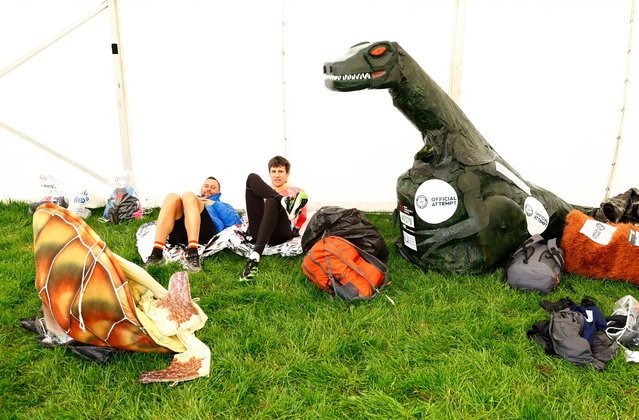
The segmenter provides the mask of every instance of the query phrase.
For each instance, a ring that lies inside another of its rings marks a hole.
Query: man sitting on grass
[[[248,175],[246,183],[246,207],[248,219],[248,231],[255,246],[240,277],[240,281],[245,282],[253,280],[258,272],[258,266],[261,255],[267,245],[276,245],[286,242],[295,236],[299,236],[299,232],[307,218],[305,205],[308,201],[308,196],[302,189],[288,184],[291,164],[287,159],[281,156],[275,156],[268,163],[269,174],[271,181],[271,185],[266,184],[261,177],[254,173]]]
[[[192,192],[186,192],[181,196],[175,193],[171,193],[167,195],[161,207],[157,222],[154,246],[151,254],[148,258],[146,264],[157,264],[163,262],[163,252],[167,241],[172,245],[187,245],[186,259],[188,272],[201,272],[200,258],[198,252],[198,244],[206,245],[215,234],[230,226],[242,223],[237,211],[230,204],[220,201],[220,185],[216,178],[210,176],[204,181],[199,196]]]

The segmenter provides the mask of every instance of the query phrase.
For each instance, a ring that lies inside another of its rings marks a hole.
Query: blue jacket
[[[205,207],[209,214],[216,228],[217,232],[220,232],[230,226],[242,223],[238,213],[230,204],[220,201],[221,192],[207,198],[214,201],[213,205]]]

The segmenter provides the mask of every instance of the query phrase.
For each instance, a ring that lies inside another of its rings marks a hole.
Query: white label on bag
[[[458,197],[456,192],[452,186],[446,182],[438,179],[430,179],[421,184],[417,190],[415,195],[414,204],[417,215],[426,222],[432,224],[437,224],[449,219],[456,211],[458,204]]]
[[[411,228],[415,228],[414,221],[414,217],[405,213],[401,210],[399,213],[401,223]]]
[[[541,202],[537,199],[531,196],[526,199],[524,203],[524,211],[527,223],[527,229],[530,235],[540,234],[544,232],[548,226],[549,222],[549,215]]]
[[[600,222],[595,220],[589,219],[584,224],[580,231],[583,234],[595,242],[603,245],[607,245],[611,240],[614,233],[617,229],[616,227]]]
[[[586,314],[584,318],[587,323],[592,323],[594,320],[594,312],[591,310],[585,310]]]
[[[415,236],[404,231],[402,231],[403,235],[403,237],[404,245],[416,251],[417,251],[417,247],[416,240]]]

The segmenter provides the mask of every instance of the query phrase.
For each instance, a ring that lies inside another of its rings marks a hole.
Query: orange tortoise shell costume
[[[140,381],[144,383],[162,381],[175,382],[209,375],[210,349],[194,336],[194,332],[203,326],[207,318],[203,311],[191,299],[187,272],[174,273],[170,281],[168,290],[154,280],[145,270],[110,251],[103,240],[79,217],[66,209],[51,203],[45,203],[36,209],[33,218],[35,266],[36,270],[35,287],[43,303],[42,308],[47,328],[58,335],[65,334],[80,342],[96,346],[107,346],[125,350],[145,352],[177,352],[170,367],[162,371],[150,372],[141,376]]]

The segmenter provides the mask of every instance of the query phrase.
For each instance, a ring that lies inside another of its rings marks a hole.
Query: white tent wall
[[[152,204],[159,205],[166,192],[198,190],[205,176],[214,176],[220,181],[224,199],[239,208],[244,207],[244,181],[249,172],[267,173],[266,162],[272,156],[285,153],[282,115],[281,8],[276,2],[242,1],[228,2],[184,1],[154,1],[144,2],[121,2],[121,11],[123,44],[128,90],[132,145],[136,180],[142,194]]]
[[[543,1],[468,2],[468,10],[461,105],[469,117],[497,151],[529,181],[546,188],[574,204],[598,206],[604,195],[618,132],[626,68],[631,1]],[[639,153],[639,107],[628,102],[620,155],[625,156]],[[620,164],[611,189],[611,196],[637,186],[637,177],[626,171],[633,163]],[[639,75],[636,71],[630,75],[630,98],[639,98]]]
[[[166,192],[196,189],[205,176],[214,175],[222,182],[223,198],[241,209],[246,174],[253,171],[266,176],[266,161],[275,154],[286,155],[293,163],[291,181],[308,190],[313,206],[332,204],[369,210],[393,210],[396,178],[412,165],[412,156],[423,145],[418,131],[394,108],[388,91],[339,93],[326,90],[321,69],[323,62],[341,56],[353,43],[386,39],[399,42],[442,88],[447,89],[457,2],[450,0],[398,0],[391,3],[374,0],[356,0],[330,5],[318,2],[248,0],[233,2],[186,0],[120,1],[121,51],[125,69],[133,169],[138,190],[147,205],[159,205]],[[604,195],[620,121],[626,67],[631,0],[466,1],[460,106],[491,144],[525,178],[576,204],[597,206]],[[0,80],[0,120],[111,180],[123,172],[111,48],[110,10],[104,11]],[[99,0],[3,0],[0,4],[0,70],[101,4]],[[55,173],[69,185],[69,191],[87,188],[104,200],[113,188],[0,128],[2,199],[37,200],[38,174]],[[639,146],[639,78],[630,77],[620,155],[611,196],[636,185],[632,160]]]
[[[287,108],[290,150],[294,163],[303,169],[303,183],[315,205],[329,204],[371,210],[392,210],[396,205],[396,178],[412,165],[414,155],[423,145],[420,133],[392,104],[389,92],[375,90],[344,93],[330,91],[324,86],[323,63],[344,55],[350,46],[363,41],[398,41],[439,82],[445,87],[447,83],[454,9],[452,1],[416,1],[402,0],[391,3],[381,0],[350,1],[327,7],[325,3],[287,1]]]
[[[0,78],[0,122],[39,142],[107,179],[111,177],[114,170],[121,171],[118,122],[114,88],[113,66],[110,51],[109,15],[100,13],[41,52]],[[0,72],[35,48],[62,32],[69,26],[97,9],[100,4],[96,2],[71,1],[55,2],[6,0],[0,3]],[[75,195],[79,189],[93,190],[108,194],[108,186],[5,129],[0,128],[0,146],[2,150],[0,173],[2,184],[0,199],[35,200],[42,197],[38,179],[41,174],[55,174],[65,185],[61,188],[69,195]]]

